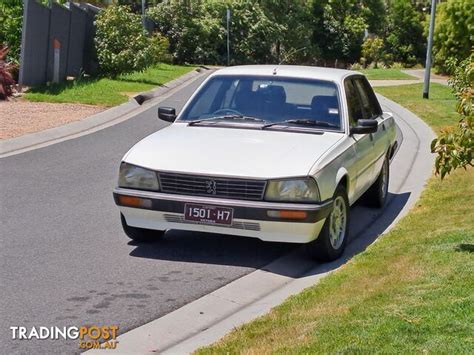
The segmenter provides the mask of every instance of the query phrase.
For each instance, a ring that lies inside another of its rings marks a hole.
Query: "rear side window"
[[[344,84],[348,109],[350,124],[351,126],[355,126],[358,120],[364,118],[360,100],[358,93],[356,89],[352,80],[350,79],[346,79]]]
[[[370,85],[365,78],[360,77],[353,80],[355,84],[357,90],[360,96],[364,118],[367,119],[373,119],[377,117],[382,114],[381,108],[375,95]]]

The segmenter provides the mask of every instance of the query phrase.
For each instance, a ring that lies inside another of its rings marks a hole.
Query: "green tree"
[[[267,15],[262,7],[259,3],[249,0],[237,0],[232,2],[231,9],[233,13],[231,27],[232,49],[232,55],[234,63],[238,64],[251,63],[273,63],[277,61],[276,54],[273,50],[275,45],[281,37],[281,32],[285,29],[282,25],[275,22]]]
[[[225,63],[226,53],[226,8],[230,8],[232,12],[232,19],[230,31],[232,64],[276,62],[275,49],[284,27],[271,19],[258,2],[247,0],[235,0],[231,1],[207,0],[190,4],[185,2],[167,0],[148,10],[149,17],[153,19],[162,33],[169,39],[170,49],[174,56],[176,62]]]
[[[460,116],[460,120],[457,128],[452,131],[444,131],[438,138],[434,139],[431,145],[431,151],[437,154],[435,162],[436,173],[440,175],[442,179],[453,170],[461,167],[466,168],[473,165],[474,151],[474,51],[471,55],[461,62],[454,59],[449,61],[448,66],[453,75],[449,82],[458,101],[456,109]]]
[[[155,49],[146,35],[143,29],[140,16],[131,12],[128,7],[114,5],[103,10],[97,15],[95,23],[96,27],[96,33],[95,42],[100,69],[104,74],[114,76],[124,73],[142,70],[153,63],[153,56]]]
[[[303,0],[295,0],[291,1],[285,0],[259,0],[260,4],[264,12],[272,22],[280,25],[280,34],[273,46],[274,54],[278,62],[283,61],[286,63],[294,63],[309,62],[313,60],[313,49],[311,41],[311,25],[312,19],[310,2]]]
[[[440,4],[437,10],[437,14],[436,25],[434,35],[434,43],[433,48],[435,64],[441,72],[447,72],[448,68],[446,64],[448,59],[452,57],[459,61],[468,56],[471,49],[474,45],[474,0],[450,0]]]
[[[376,35],[382,35],[384,31],[386,22],[386,13],[385,4],[384,0],[361,0],[361,8],[362,14],[366,22],[369,33]]]
[[[313,33],[312,40],[313,44],[318,50],[320,58],[324,60],[340,60],[346,62],[352,62],[356,61],[360,58],[361,48],[367,23],[362,11],[362,5],[356,0],[324,0],[320,1],[314,1],[312,10],[313,18]]]
[[[202,44],[203,40],[202,36],[203,28],[198,21],[202,16],[202,8],[199,3],[191,7],[186,2],[165,0],[156,6],[149,9],[147,14],[156,24],[162,34],[168,38],[170,46],[170,50],[173,56],[175,61],[181,63],[189,61],[195,61],[195,56],[198,46]]]
[[[423,35],[423,15],[419,13],[409,0],[391,0],[388,5],[387,28],[385,35],[386,52],[390,54],[392,61],[404,63],[411,66],[424,60],[426,39]]]

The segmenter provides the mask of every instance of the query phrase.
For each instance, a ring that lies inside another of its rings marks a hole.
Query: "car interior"
[[[340,119],[338,99],[336,95],[315,95],[308,104],[292,103],[288,103],[285,88],[280,85],[261,85],[256,88],[258,89],[253,92],[251,82],[241,82],[236,92],[230,108],[239,112],[245,115],[259,117],[271,122],[275,122],[289,119],[308,119],[326,122],[335,125],[340,126]]]

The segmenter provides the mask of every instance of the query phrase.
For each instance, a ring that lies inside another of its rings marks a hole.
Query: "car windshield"
[[[328,81],[291,78],[282,78],[262,76],[243,76],[216,76],[209,80],[193,99],[180,116],[179,121],[201,123],[207,121],[229,121],[263,125],[268,128],[279,125],[292,126],[303,126],[307,127],[334,130],[341,130],[341,120],[337,86],[333,83]]]

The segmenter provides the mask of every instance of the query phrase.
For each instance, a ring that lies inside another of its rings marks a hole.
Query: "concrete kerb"
[[[179,89],[184,85],[196,80],[210,70],[204,67],[200,67],[151,91],[136,95],[144,97],[138,100],[134,98],[125,103],[94,115],[82,120],[38,132],[0,141],[0,158],[18,154],[31,150],[41,148],[46,146],[82,136],[111,126],[124,121],[145,110],[149,106],[146,104],[156,103],[156,101]]]

